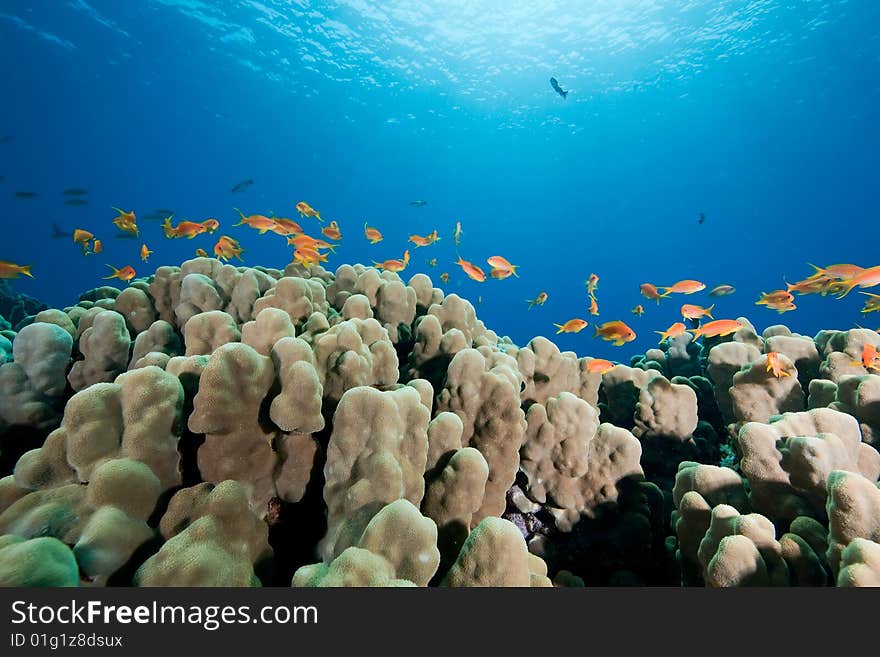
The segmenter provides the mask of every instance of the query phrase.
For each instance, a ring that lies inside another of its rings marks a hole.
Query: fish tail
[[[528,300],[525,300],[528,305],[528,309],[532,309],[535,305],[535,302],[536,301],[527,299]]]
[[[692,330],[692,334],[693,336],[692,341],[695,341],[700,338],[703,334],[703,329],[699,327],[696,328]]]
[[[26,266],[22,266],[20,269],[20,273],[30,278],[34,278],[31,272],[32,266],[33,265],[28,265]]]
[[[103,277],[104,280],[115,278],[119,271],[120,270],[110,265],[105,263],[107,267],[108,267],[114,272],[109,276]]]
[[[553,325],[558,329],[556,333],[559,334],[564,332],[564,326],[559,324],[554,323]]]
[[[661,338],[658,343],[658,344],[662,344],[662,342],[668,338],[668,336],[667,332],[660,331],[656,331],[654,332],[661,336]]]
[[[711,313],[713,309],[715,304],[711,304],[706,310],[705,313],[710,319],[714,319]]]
[[[119,208],[114,206],[111,206],[111,210],[112,209],[121,215],[125,214],[125,212]]]
[[[597,325],[593,328],[595,329],[594,338],[599,337],[600,335],[600,329]]]

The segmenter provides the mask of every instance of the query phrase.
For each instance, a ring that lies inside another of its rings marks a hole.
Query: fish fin
[[[22,274],[30,278],[34,278],[31,272],[32,266],[33,265],[28,265],[26,266],[22,266],[21,269],[21,274]]]
[[[563,332],[564,332],[564,326],[559,324],[553,323],[554,326],[558,329],[556,333],[559,334]]]
[[[714,319],[711,313],[713,309],[715,304],[711,304],[706,310],[706,314],[710,319]]]

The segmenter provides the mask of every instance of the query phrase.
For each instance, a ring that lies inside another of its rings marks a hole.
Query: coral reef
[[[880,346],[880,334],[865,329],[827,330],[810,339],[778,324],[759,333],[744,317],[734,334],[698,340],[689,331],[602,373],[540,335],[521,347],[484,326],[470,301],[438,289],[424,273],[409,278],[361,265],[341,265],[335,272],[291,263],[283,271],[196,258],[134,281],[123,291],[108,286],[89,290],[68,308],[50,309],[0,288],[0,436],[0,586],[592,586],[596,585],[771,586],[880,586],[880,375],[857,362],[865,345]]]

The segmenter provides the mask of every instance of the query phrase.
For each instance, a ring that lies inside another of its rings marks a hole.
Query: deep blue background
[[[145,215],[158,208],[173,208],[177,219],[217,218],[245,247],[245,264],[281,267],[291,258],[283,239],[237,227],[233,208],[298,218],[293,204],[304,199],[343,227],[344,240],[329,265],[402,257],[408,234],[441,230],[441,243],[414,251],[405,278],[418,271],[453,276],[445,289],[482,302],[477,313],[491,328],[522,343],[577,315],[589,320],[584,282],[591,271],[599,274],[600,321],[624,319],[640,334],[637,342],[620,349],[592,339],[593,329],[557,339],[562,348],[624,360],[656,343],[654,332],[676,321],[681,302],[710,304],[706,293],[664,301],[660,308],[638,296],[642,281],[666,285],[684,277],[735,285],[737,294],[717,301],[716,319],[746,314],[759,328],[782,321],[799,333],[880,323],[859,313],[864,298],[798,297],[798,310],[783,316],[753,304],[759,294],[811,273],[806,262],[879,264],[878,169],[880,162],[880,4],[867,0],[844,2],[729,2],[734,9],[764,8],[722,44],[695,39],[715,1],[676,19],[691,31],[642,49],[562,58],[559,35],[524,25],[524,47],[478,49],[499,5],[492,1],[465,39],[470,56],[432,38],[430,26],[412,30],[424,50],[394,46],[382,55],[408,58],[409,67],[390,67],[367,54],[349,53],[342,71],[303,35],[284,37],[257,20],[261,15],[250,2],[215,2],[229,25],[212,26],[198,0],[6,2],[0,5],[0,134],[15,138],[0,145],[0,259],[32,265],[36,279],[14,281],[17,288],[58,306],[69,305],[115,266],[131,264],[144,276],[161,264],[178,264],[200,246],[210,251],[215,238],[168,242],[156,223],[140,222],[145,241],[156,252],[148,266],[138,260],[140,243],[113,239],[111,204]],[[457,220],[465,227],[461,256],[484,267],[486,256],[501,254],[520,266],[520,278],[475,284],[456,267],[451,232]],[[104,240],[104,256],[83,258],[71,242],[50,239],[52,223],[89,229]],[[315,1],[312,8],[365,34],[374,28],[346,7]],[[89,206],[65,207],[61,191],[68,187],[89,188]],[[450,75],[433,77],[410,66],[430,57],[443,62]],[[386,234],[381,244],[370,247],[361,233],[365,219]],[[551,296],[545,307],[527,312],[525,301],[544,289]],[[589,3],[570,3],[549,25],[562,24]],[[550,74],[573,91],[565,101],[549,89]],[[313,16],[289,19],[317,40]],[[245,177],[257,180],[247,192],[232,195],[230,188]],[[17,200],[14,191],[38,191],[39,199]],[[246,27],[253,38],[239,39],[230,25]],[[263,3],[304,11],[302,3]],[[647,308],[642,318],[629,313],[638,302]],[[424,208],[408,207],[411,199],[429,200]]]

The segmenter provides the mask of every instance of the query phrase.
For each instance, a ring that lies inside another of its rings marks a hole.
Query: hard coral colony
[[[232,265],[202,256],[130,281],[127,289],[97,288],[66,309],[37,309],[0,329],[0,584],[72,586],[568,586],[625,584],[707,586],[859,586],[880,584],[880,373],[876,356],[880,335],[870,330],[822,331],[810,339],[778,324],[758,333],[748,319],[717,320],[694,332],[677,323],[661,334],[661,344],[625,365],[564,352],[543,336],[521,347],[483,325],[469,301],[441,291],[421,272],[405,280],[394,269],[344,265],[328,272],[310,251],[283,270]],[[626,326],[614,321],[595,329],[607,339],[627,342]],[[694,284],[660,289],[688,294]]]

